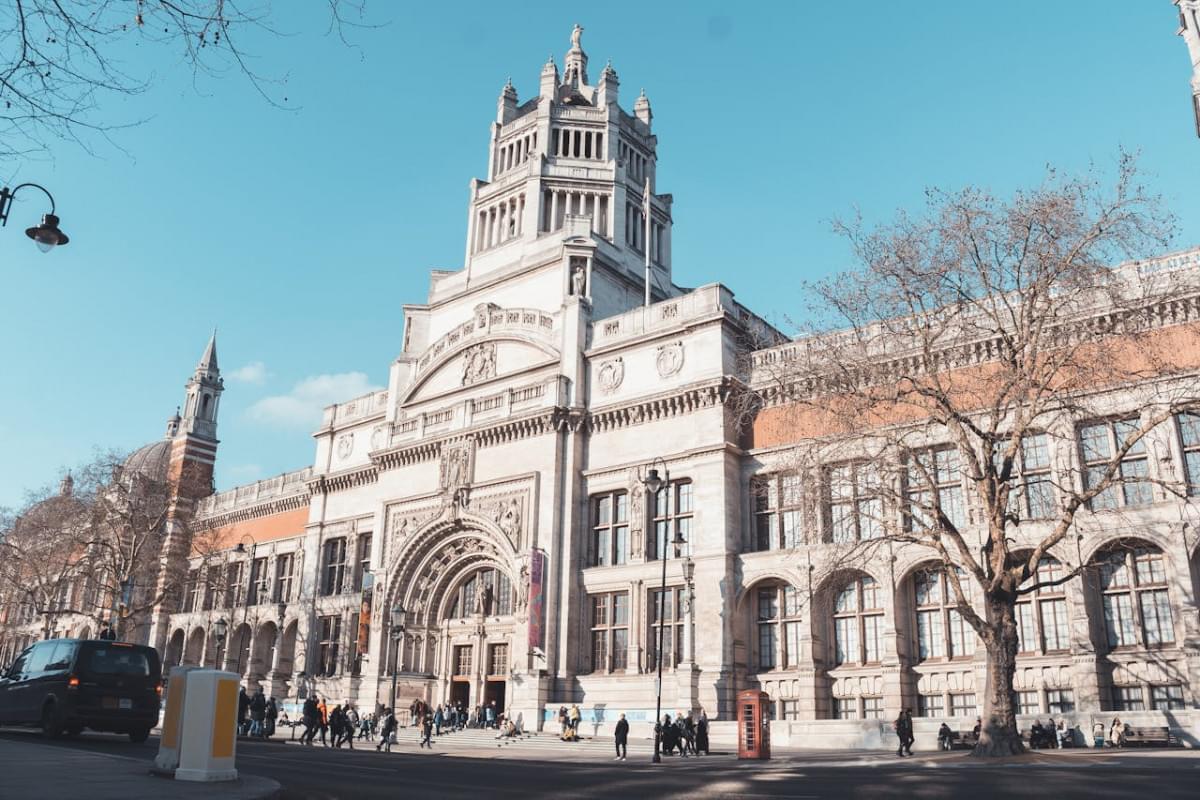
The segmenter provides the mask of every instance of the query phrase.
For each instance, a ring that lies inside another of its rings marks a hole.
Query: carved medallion
[[[371,435],[370,444],[372,450],[378,450],[384,447],[388,444],[387,425],[383,424],[375,427]]]
[[[657,347],[656,362],[657,371],[661,377],[669,377],[679,372],[683,365],[684,356],[683,351],[683,345],[681,341],[671,343]]]
[[[599,369],[598,378],[601,391],[605,393],[612,393],[621,385],[624,375],[624,366],[622,357],[616,357],[616,358],[603,362]]]
[[[354,433],[348,433],[338,437],[336,444],[336,450],[337,454],[340,459],[345,459],[349,457],[353,451],[353,445]]]
[[[462,371],[462,385],[467,386],[495,377],[496,373],[496,346],[494,342],[484,342],[468,348],[463,352]]]

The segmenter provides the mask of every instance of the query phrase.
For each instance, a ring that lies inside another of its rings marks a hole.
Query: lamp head
[[[392,608],[390,613],[391,617],[391,625],[393,629],[403,629],[405,625],[407,612],[401,605],[398,604]]]
[[[57,246],[66,245],[70,238],[59,229],[59,218],[53,214],[45,214],[40,225],[26,229],[26,235],[31,238],[42,252],[48,252]]]
[[[644,480],[644,485],[651,494],[656,494],[662,487],[663,481],[656,468],[651,468],[648,472]]]
[[[213,625],[213,631],[218,641],[223,641],[225,638],[227,633],[228,625],[227,621],[222,617],[217,620]]]

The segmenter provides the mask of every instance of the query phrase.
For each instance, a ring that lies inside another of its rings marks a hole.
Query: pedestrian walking
[[[275,734],[278,715],[279,711],[276,699],[273,697],[268,698],[265,713],[265,737],[268,738]]]
[[[381,730],[382,736],[381,740],[377,746],[377,751],[383,750],[390,753],[393,734],[396,728],[397,722],[394,714],[390,708],[384,710],[384,716]]]
[[[264,724],[266,713],[266,699],[261,686],[256,689],[254,694],[249,701],[250,722],[249,735],[256,737],[262,737],[264,733]]]
[[[626,761],[627,749],[627,742],[629,727],[625,714],[622,712],[614,730],[614,736],[616,752],[615,760]]]
[[[492,701],[486,708],[486,728],[493,728],[496,726],[497,716],[496,701]]]
[[[320,726],[319,718],[320,714],[317,702],[315,698],[310,696],[306,699],[302,709],[302,720],[305,730],[301,738],[301,742],[306,745],[311,746],[314,738]]]
[[[577,704],[572,704],[570,711],[570,726],[578,735],[578,729],[581,718],[581,714]]]
[[[696,748],[698,755],[701,751],[704,755],[709,755],[709,742],[708,719],[703,709],[702,709],[696,725]]]
[[[913,736],[913,729],[911,713],[911,709],[903,709],[894,723],[894,727],[898,736],[899,744],[897,755],[901,757],[912,755],[911,745],[915,740]]]
[[[431,740],[433,728],[433,715],[427,711],[422,722],[422,731],[423,737],[420,743],[421,747],[433,748]]]
[[[237,731],[239,735],[245,735],[247,728],[247,718],[250,700],[246,692],[245,687],[241,687],[239,691],[237,717]]]
[[[433,719],[435,730],[435,736],[441,736],[441,728],[445,721],[445,717],[442,705],[440,703],[436,708]]]
[[[326,737],[329,730],[329,710],[325,698],[321,697],[317,705],[318,713],[318,717],[319,733],[323,746],[329,747],[329,743]]]

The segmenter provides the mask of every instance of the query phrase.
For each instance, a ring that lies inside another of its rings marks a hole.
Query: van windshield
[[[82,661],[83,672],[94,675],[120,675],[149,677],[152,673],[152,665],[147,651],[138,648],[109,646],[88,647]]]

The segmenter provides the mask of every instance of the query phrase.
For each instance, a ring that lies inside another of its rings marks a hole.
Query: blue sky
[[[660,154],[658,190],[675,195],[674,270],[682,286],[724,281],[753,309],[776,319],[799,309],[799,281],[845,268],[847,249],[829,230],[829,219],[859,206],[868,220],[886,220],[897,208],[919,208],[925,186],[984,185],[1002,193],[1039,181],[1047,162],[1069,171],[1114,162],[1120,147],[1141,150],[1143,168],[1180,218],[1179,248],[1200,243],[1200,144],[1191,118],[1188,57],[1170,1],[926,3],[601,3],[565,11],[562,3],[368,3],[369,20],[385,26],[351,33],[352,48],[326,35],[319,4],[276,3],[289,37],[249,42],[264,72],[286,77],[289,111],[271,107],[235,76],[194,81],[164,52],[139,48],[131,66],[153,68],[158,80],[149,93],[108,106],[113,119],[150,118],[88,152],[56,143],[49,158],[8,166],[3,182],[38,181],[52,189],[71,245],[45,256],[20,233],[43,209],[35,196],[19,201],[0,237],[0,375],[0,505],[17,505],[26,491],[50,483],[98,447],[131,449],[160,436],[214,325],[227,386],[220,410],[219,489],[308,464],[318,407],[383,385],[400,344],[403,303],[424,301],[429,269],[461,266],[468,181],[486,170],[488,131],[498,93],[510,75],[523,101],[536,91],[539,69],[551,51],[560,65],[573,22],[582,23],[593,79],[610,57],[620,76],[625,107],[644,86],[653,105]]]

